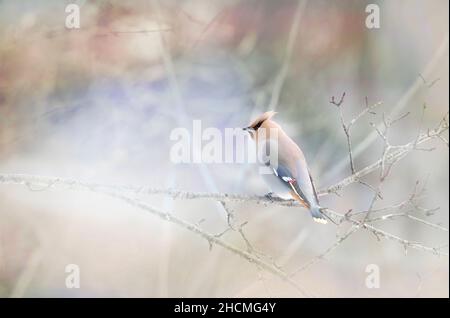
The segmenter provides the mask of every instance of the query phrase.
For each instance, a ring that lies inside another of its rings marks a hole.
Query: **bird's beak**
[[[251,127],[246,127],[242,128],[244,131],[251,131],[254,129]]]

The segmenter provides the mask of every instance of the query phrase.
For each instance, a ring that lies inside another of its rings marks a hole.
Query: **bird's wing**
[[[280,164],[276,167],[272,167],[273,170],[275,175],[289,187],[303,204],[309,208],[311,204],[310,203],[310,202],[303,192],[300,186],[299,185],[299,180],[296,179],[293,174],[285,165]]]

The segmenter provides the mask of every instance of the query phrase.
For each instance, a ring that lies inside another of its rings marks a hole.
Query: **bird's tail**
[[[327,224],[327,220],[325,216],[322,212],[323,208],[321,207],[317,204],[313,206],[308,203],[299,196],[296,191],[291,191],[291,196],[306,208],[309,209],[312,216],[314,220],[315,221],[322,224]]]
[[[322,224],[327,224],[327,220],[322,211],[323,208],[317,205],[315,206],[311,206],[310,211],[314,221],[315,221]]]

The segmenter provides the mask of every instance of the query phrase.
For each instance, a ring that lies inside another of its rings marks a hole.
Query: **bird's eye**
[[[262,121],[258,122],[254,127],[253,125],[253,128],[255,131],[259,129],[261,126],[263,122],[264,121]]]

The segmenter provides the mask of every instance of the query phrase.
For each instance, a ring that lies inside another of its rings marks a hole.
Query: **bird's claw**
[[[265,197],[273,203],[275,198],[274,197],[274,193],[272,192],[267,192],[269,193],[265,194]]]

